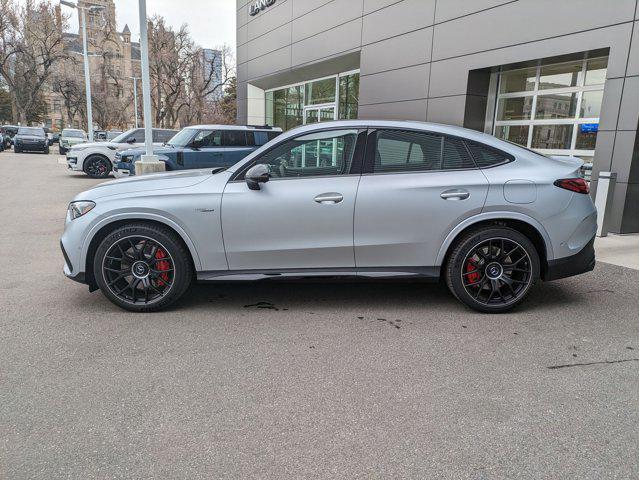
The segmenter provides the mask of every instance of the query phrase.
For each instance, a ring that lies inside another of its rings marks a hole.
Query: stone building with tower
[[[88,49],[93,95],[94,122],[99,129],[122,129],[135,125],[133,98],[133,81],[131,77],[139,77],[141,69],[140,62],[140,48],[139,43],[131,41],[131,32],[127,24],[120,32],[117,27],[115,5],[113,0],[78,0],[79,8],[98,5],[104,8],[100,11],[87,12],[86,19]],[[69,113],[65,107],[65,97],[49,84],[45,98],[47,109],[44,125],[55,131],[67,127],[86,128],[81,113]],[[65,68],[74,70],[68,74],[78,78],[83,92],[84,86],[82,25],[78,14],[78,33],[65,33],[65,49],[70,56]]]

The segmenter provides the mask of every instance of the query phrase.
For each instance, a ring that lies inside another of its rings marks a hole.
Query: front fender
[[[555,258],[551,239],[548,233],[541,223],[529,216],[518,212],[502,211],[481,213],[471,217],[458,224],[446,237],[439,250],[436,261],[436,266],[442,265],[448,250],[454,241],[463,230],[473,225],[484,221],[495,220],[517,220],[529,224],[539,232],[543,239],[546,247],[547,260],[551,260]]]
[[[85,238],[81,251],[80,263],[81,269],[85,266],[90,245],[96,234],[106,226],[115,222],[126,220],[145,220],[154,221],[166,225],[174,230],[182,239],[185,243],[192,257],[194,264],[196,270],[201,270],[201,261],[194,244],[189,235],[182,226],[178,223],[177,219],[167,218],[166,213],[160,215],[151,211],[126,211],[103,217],[93,225]]]

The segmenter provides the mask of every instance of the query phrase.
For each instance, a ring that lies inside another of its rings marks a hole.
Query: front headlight
[[[90,211],[96,206],[95,202],[89,201],[76,201],[70,203],[68,209],[68,214],[72,220],[76,219],[84,215]]]

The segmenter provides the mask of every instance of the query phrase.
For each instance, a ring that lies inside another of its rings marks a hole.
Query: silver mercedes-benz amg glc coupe
[[[454,296],[469,307],[484,312],[503,312],[520,303],[539,279],[548,281],[593,270],[596,212],[585,181],[579,177],[580,162],[575,159],[552,159],[476,131],[449,126],[415,122],[375,121],[340,121],[299,127],[280,136],[228,169],[182,171],[111,181],[79,194],[69,205],[62,242],[66,276],[100,290],[114,303],[131,311],[153,311],[169,306],[183,295],[192,281],[250,280],[299,277],[326,277],[413,278],[445,281]]]

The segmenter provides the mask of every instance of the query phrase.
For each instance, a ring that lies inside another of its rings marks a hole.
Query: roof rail
[[[254,128],[261,129],[272,130],[273,128],[273,126],[267,125],[246,125],[247,128]]]

